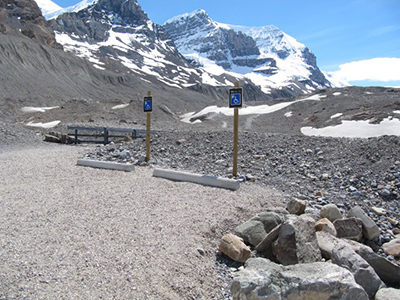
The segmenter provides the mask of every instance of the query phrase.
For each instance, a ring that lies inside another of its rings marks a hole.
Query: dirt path
[[[180,183],[152,177],[152,168],[138,168],[130,173],[75,166],[82,147],[52,145],[25,150],[0,152],[0,177],[2,181],[0,187],[0,298],[63,299],[223,299],[224,280],[215,268],[216,250],[221,236],[255,213],[278,203],[282,199],[280,194],[256,185],[243,184],[237,192],[186,183]]]

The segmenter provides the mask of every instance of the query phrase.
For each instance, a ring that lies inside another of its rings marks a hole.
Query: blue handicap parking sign
[[[152,97],[145,97],[144,100],[144,112],[151,112],[152,110]]]
[[[242,88],[235,88],[229,90],[230,98],[229,107],[232,108],[242,107],[242,101],[243,103],[242,94]]]
[[[241,95],[239,94],[232,94],[231,97],[231,105],[234,106],[240,105],[241,101]]]

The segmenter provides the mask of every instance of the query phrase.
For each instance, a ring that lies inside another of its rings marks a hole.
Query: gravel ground
[[[390,223],[387,216],[400,221],[400,160],[399,153],[400,137],[392,136],[385,136],[377,138],[361,139],[311,137],[292,135],[242,132],[239,136],[238,177],[248,185],[272,188],[283,194],[284,203],[295,197],[306,201],[309,208],[318,211],[324,204],[333,203],[340,207],[344,216],[353,206],[360,206],[377,224],[381,230],[380,238],[368,243],[376,251],[384,255],[380,246],[393,238],[400,229]],[[151,147],[151,162],[160,167],[228,177],[232,177],[232,132],[190,132],[164,131],[153,137]],[[133,141],[104,146],[98,146],[94,151],[86,153],[86,157],[103,160],[111,160],[143,164],[145,153],[145,139],[138,139]],[[371,207],[385,208],[387,214],[383,217],[372,212]]]
[[[0,124],[0,158],[2,162],[0,194],[0,299],[188,299],[229,299],[231,277],[239,266],[216,252],[221,237],[252,216],[271,207],[283,206],[293,197],[304,199],[310,208],[318,210],[324,204],[335,203],[344,211],[359,204],[377,223],[381,230],[381,237],[369,244],[379,253],[383,255],[380,244],[393,238],[393,227],[384,216],[376,216],[370,210],[373,205],[384,208],[392,218],[400,220],[399,198],[400,178],[399,137],[386,137],[367,139],[322,138],[242,132],[239,137],[239,178],[243,181],[239,190],[235,192],[188,183],[174,182],[152,176],[153,168],[158,167],[231,177],[232,169],[232,132],[165,131],[152,136],[150,165],[144,162],[145,140],[141,138],[132,141],[118,142],[105,146],[85,145],[71,146],[43,143],[39,132],[35,134],[16,125]],[[132,162],[138,166],[130,173],[75,166],[77,159],[82,157],[111,161]]]
[[[83,146],[63,146],[44,143],[14,147],[2,147],[0,153],[2,164],[0,171],[1,182],[0,191],[0,299],[212,299],[229,299],[229,286],[232,269],[226,267],[223,260],[215,254],[221,236],[259,211],[282,203],[282,195],[278,192],[259,185],[244,184],[237,192],[186,183],[180,183],[152,177],[152,167],[138,167],[131,173],[76,166],[77,159],[92,148]]]

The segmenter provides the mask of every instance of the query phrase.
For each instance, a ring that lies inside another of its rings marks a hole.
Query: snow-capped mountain
[[[330,83],[319,69],[316,63],[316,57],[308,48],[276,27],[271,25],[262,27],[249,27],[223,24],[213,21],[204,10],[197,10],[189,14],[184,14],[173,18],[167,21],[164,26],[171,36],[181,53],[187,58],[195,61],[206,68],[215,65],[221,66],[226,70],[244,75],[254,83],[262,87],[263,91],[267,93],[273,89],[286,87],[296,92],[310,92],[320,88],[331,87]]]
[[[255,28],[223,24],[213,21],[204,10],[199,10],[170,19],[163,26],[155,24],[149,19],[136,0],[84,0],[74,6],[52,12],[46,15],[47,19],[57,16],[49,21],[56,34],[57,42],[63,45],[65,50],[87,59],[100,69],[105,69],[125,74],[137,74],[144,80],[154,82],[154,80],[175,87],[202,90],[202,85],[230,87],[238,79],[243,86],[248,86],[249,94],[246,98],[252,100],[270,98],[288,97],[332,86],[317,66],[315,56],[303,45],[274,26]],[[40,2],[51,0],[36,0]]]
[[[166,30],[161,26],[153,23],[135,0],[98,0],[77,12],[63,14],[49,21],[56,34],[57,41],[62,44],[65,50],[90,61],[98,68],[110,70],[125,74],[138,74],[143,80],[152,81],[156,80],[173,87],[184,88],[205,84],[216,86],[232,86],[236,80],[234,76],[227,74],[211,74],[203,69],[193,67],[178,51]]]

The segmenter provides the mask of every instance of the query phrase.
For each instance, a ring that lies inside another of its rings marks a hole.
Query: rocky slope
[[[42,15],[41,11],[35,1],[25,0],[0,0],[0,33],[2,34],[19,37],[26,37],[37,42],[37,43],[47,45],[53,48],[61,49],[63,47],[56,42],[54,33],[48,26],[48,24]]]
[[[74,115],[86,112],[91,109],[93,115],[102,114],[103,106],[97,103],[101,102],[116,103],[135,101],[139,102],[149,89],[155,97],[155,114],[163,121],[176,119],[174,114],[188,110],[199,109],[214,102],[218,99],[224,97],[228,88],[218,91],[210,86],[195,85],[187,89],[178,89],[158,80],[158,75],[149,75],[152,81],[146,79],[145,75],[141,76],[137,74],[117,72],[112,67],[119,63],[109,59],[110,69],[98,68],[89,61],[78,57],[61,49],[61,45],[57,44],[52,30],[42,16],[34,0],[1,2],[1,13],[2,27],[0,35],[0,84],[2,92],[0,96],[0,104],[2,108],[0,114],[3,120],[7,122],[24,122],[32,116],[21,114],[21,108],[25,106],[59,106],[65,121]],[[160,37],[163,33],[143,29],[141,37],[146,38],[149,43],[142,41],[137,41],[135,45],[144,51],[154,51],[165,49],[165,55],[158,52],[160,56],[170,55],[170,62],[176,69],[188,64],[176,51],[168,45],[168,41]],[[120,2],[121,13],[126,20],[139,26],[146,24],[153,26],[142,11],[131,2],[133,6],[125,7]],[[101,39],[98,27],[107,26],[99,16],[99,22],[93,22],[93,27],[84,28],[79,32],[83,35],[93,32],[93,40]],[[141,114],[141,110],[136,109],[130,117],[136,119]],[[136,53],[130,52],[132,56],[139,60],[148,59]],[[153,45],[152,40],[159,40],[158,48],[152,49]],[[101,51],[116,51],[114,48],[105,46]],[[115,28],[116,32],[125,26],[120,21],[119,25]],[[79,21],[76,17],[76,26],[80,28]],[[155,66],[164,72],[165,68]],[[138,36],[133,34],[132,41]],[[106,1],[103,5],[112,5]],[[261,90],[257,93],[262,95]],[[39,120],[43,117],[38,115]]]

